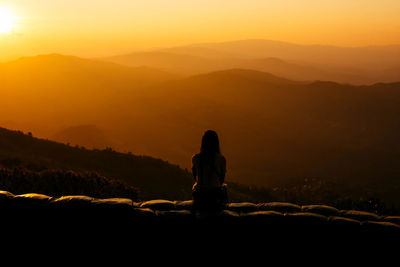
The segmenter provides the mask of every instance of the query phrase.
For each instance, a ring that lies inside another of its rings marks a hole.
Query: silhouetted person
[[[226,185],[224,182],[226,171],[226,159],[220,152],[220,148],[218,136],[216,132],[208,129],[203,135],[201,144],[200,153],[196,154],[192,157],[192,171],[195,182],[192,189],[193,199],[193,205],[194,211],[201,210],[208,210],[217,211],[223,208],[227,201]]]

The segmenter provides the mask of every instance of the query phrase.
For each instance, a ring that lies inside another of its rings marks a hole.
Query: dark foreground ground
[[[2,233],[8,235],[13,238],[29,236],[37,240],[49,239],[49,242],[57,240],[72,239],[86,240],[103,239],[125,239],[130,242],[155,241],[158,237],[163,242],[175,241],[180,238],[190,241],[206,238],[221,240],[235,239],[250,242],[265,242],[274,238],[312,237],[323,238],[341,238],[356,241],[362,238],[400,238],[400,216],[379,216],[373,213],[351,210],[339,210],[334,207],[323,205],[313,205],[301,206],[291,203],[274,202],[257,204],[245,202],[237,203],[229,203],[223,211],[216,213],[192,213],[192,201],[179,201],[157,200],[142,202],[136,202],[126,198],[100,199],[84,196],[67,196],[55,198],[45,195],[32,193],[19,195],[15,195],[6,191],[0,191],[0,201]]]

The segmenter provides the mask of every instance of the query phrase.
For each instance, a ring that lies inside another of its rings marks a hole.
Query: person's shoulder
[[[192,159],[193,161],[199,159],[200,155],[201,154],[197,153],[192,155]]]

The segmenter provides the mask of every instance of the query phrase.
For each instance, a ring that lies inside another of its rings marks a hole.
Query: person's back
[[[219,209],[227,202],[226,186],[224,183],[226,171],[226,158],[220,153],[218,136],[217,136],[216,132],[208,130],[203,136],[200,153],[195,154],[192,158],[192,172],[195,183],[192,189],[193,195],[193,202],[194,209]]]
[[[202,155],[199,153],[192,156],[192,169],[195,181],[195,186],[199,186],[201,188],[220,188],[224,181],[226,170],[226,160],[224,156],[219,153],[215,153],[215,154],[208,157]]]

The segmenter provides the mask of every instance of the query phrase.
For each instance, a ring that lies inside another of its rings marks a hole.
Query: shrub
[[[11,169],[0,167],[0,189],[9,191],[15,194],[21,194],[34,192],[56,197],[68,195],[86,195],[97,198],[104,198],[123,197],[135,200],[138,198],[138,189],[119,180],[109,179],[94,172],[79,172],[60,170],[46,170],[38,172],[25,169],[20,167]]]

